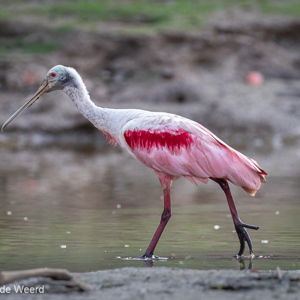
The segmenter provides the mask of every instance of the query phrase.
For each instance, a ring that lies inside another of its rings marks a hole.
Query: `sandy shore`
[[[251,299],[299,299],[300,295],[300,271],[283,271],[279,270],[273,271],[255,271],[245,270],[241,271],[231,270],[198,270],[158,267],[146,268],[127,268],[84,273],[74,273],[74,282],[53,280],[48,278],[33,278],[5,286],[11,288],[11,293],[1,294],[0,298],[4,296],[8,299],[49,299],[118,299],[122,300],[129,299],[171,299],[175,300],[202,299]],[[14,292],[15,287],[25,285],[29,287],[39,287],[44,286],[44,293],[24,294]],[[86,290],[83,292],[81,287]]]

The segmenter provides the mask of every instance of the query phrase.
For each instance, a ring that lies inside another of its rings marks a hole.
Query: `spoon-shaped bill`
[[[37,91],[33,97],[15,112],[3,125],[1,129],[1,131],[4,131],[5,128],[18,116],[28,107],[30,107],[33,103],[37,101],[41,95],[48,91],[49,87],[48,86],[48,81],[45,79],[42,83]]]

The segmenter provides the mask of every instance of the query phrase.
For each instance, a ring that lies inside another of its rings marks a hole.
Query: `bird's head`
[[[65,86],[69,84],[69,81],[73,81],[71,79],[70,73],[67,67],[61,65],[57,65],[50,69],[41,85],[41,87],[46,80],[46,90],[43,92],[46,93],[56,90],[62,90]]]
[[[28,107],[29,107],[35,102],[45,93],[51,92],[55,90],[60,90],[64,89],[64,87],[68,86],[72,86],[76,87],[76,83],[72,74],[74,69],[66,67],[61,65],[57,65],[50,69],[41,84],[34,96],[20,108],[6,121],[2,127],[2,131],[19,115]]]
[[[44,81],[48,82],[47,83],[47,87],[44,93],[47,93],[56,90],[62,90],[67,86],[73,87],[77,87],[77,77],[80,75],[73,68],[62,66],[64,65],[57,65],[50,69],[41,85],[42,86]]]

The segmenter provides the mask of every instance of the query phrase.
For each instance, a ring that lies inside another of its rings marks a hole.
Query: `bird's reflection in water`
[[[245,270],[256,271],[253,268],[253,262],[254,258],[252,257],[249,258],[249,259],[242,257],[236,258],[237,262],[238,260],[240,271]],[[157,259],[146,259],[148,260],[143,260],[143,265],[146,267],[154,267],[155,265],[155,260]]]
[[[238,258],[239,263],[240,267],[240,270],[245,270],[247,269],[252,271],[253,269],[253,257],[250,257],[249,262],[248,264],[248,258],[247,260],[243,258]],[[245,267],[248,265],[248,268]]]

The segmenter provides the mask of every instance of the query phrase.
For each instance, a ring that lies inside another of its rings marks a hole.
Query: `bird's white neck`
[[[109,117],[107,110],[96,106],[91,99],[85,85],[80,77],[76,71],[75,83],[74,86],[66,86],[63,90],[71,99],[77,107],[82,115],[86,118],[96,127],[100,130],[107,134],[111,135],[108,128],[107,124]]]

